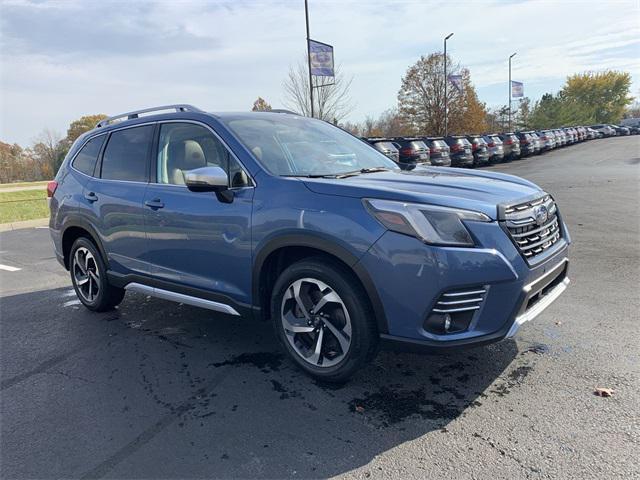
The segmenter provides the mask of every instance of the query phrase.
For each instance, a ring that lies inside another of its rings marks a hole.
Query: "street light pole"
[[[310,105],[310,109],[311,117],[314,118],[314,109],[313,90],[313,86],[311,69],[310,46],[309,21],[309,17],[307,0],[305,0],[305,6],[306,26],[307,48],[308,69],[309,73],[309,87]]]
[[[448,81],[447,76],[447,41],[454,33],[450,33],[449,35],[444,38],[444,111],[445,115],[444,116],[444,135],[446,136],[448,132],[448,108],[447,89],[447,85]]]
[[[509,95],[508,100],[509,98],[508,109],[508,127],[509,133],[511,130],[511,121],[512,113],[511,109],[512,103],[512,92],[511,69],[511,61],[514,56],[516,56],[517,52],[514,52],[509,58],[509,82],[508,86],[509,90]]]

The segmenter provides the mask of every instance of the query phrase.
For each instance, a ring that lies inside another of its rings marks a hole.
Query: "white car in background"
[[[609,125],[603,124],[599,124],[597,125],[593,125],[589,128],[591,128],[598,132],[602,132],[602,134],[606,137],[611,136],[615,136],[616,134],[616,130],[612,127]]]

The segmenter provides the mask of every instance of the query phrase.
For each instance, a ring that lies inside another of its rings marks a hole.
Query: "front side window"
[[[101,147],[107,135],[100,135],[89,140],[77,154],[72,164],[75,169],[89,176],[93,176],[95,167]]]
[[[382,168],[393,170],[399,169],[395,163],[363,141],[336,127],[322,121],[299,116],[264,113],[261,118],[242,116],[227,117],[223,120],[244,145],[252,152],[254,157],[272,174],[286,176],[325,176],[338,175],[363,169]]]
[[[147,125],[115,131],[111,134],[103,155],[101,177],[105,179],[127,181],[147,182],[148,176],[148,157],[153,135],[153,125]]]
[[[163,184],[184,185],[186,172],[198,168],[216,166],[222,168],[229,177],[229,188],[250,186],[250,180],[240,165],[229,153],[221,141],[206,128],[200,125],[189,123],[177,122],[161,124],[156,169],[156,182]]]

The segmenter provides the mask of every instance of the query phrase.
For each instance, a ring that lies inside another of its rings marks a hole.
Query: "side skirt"
[[[241,315],[232,307],[226,304],[178,293],[149,286],[137,283],[131,283],[125,286],[125,290],[132,291],[152,296],[158,298],[186,304],[211,310],[237,316]]]
[[[129,274],[125,275],[109,270],[107,274],[109,282],[113,285],[120,288],[167,300],[178,302],[235,316],[258,319],[260,311],[258,307],[239,302],[227,296],[209,291],[182,285],[137,274]]]

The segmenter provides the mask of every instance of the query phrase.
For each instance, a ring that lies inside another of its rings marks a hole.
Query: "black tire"
[[[290,266],[281,273],[273,288],[271,300],[271,316],[278,339],[290,357],[304,372],[321,381],[336,383],[344,383],[361,367],[373,359],[377,351],[379,337],[372,310],[365,292],[352,272],[338,263],[321,257],[313,257],[298,262]],[[339,296],[348,313],[351,325],[350,345],[346,353],[342,352],[343,358],[333,366],[319,366],[313,365],[303,358],[291,345],[284,328],[281,312],[284,297],[292,284],[300,279],[315,279],[325,284]]]
[[[70,252],[69,267],[72,283],[77,296],[83,305],[89,310],[99,312],[111,310],[122,301],[125,293],[124,289],[116,287],[110,284],[106,275],[107,269],[99,251],[91,240],[85,237],[79,237],[74,243]],[[90,252],[90,258],[88,269],[86,263],[82,266],[81,258],[86,258],[86,252]],[[83,275],[82,268],[86,268],[89,273],[85,275],[88,281],[80,285],[85,280],[77,278]]]

